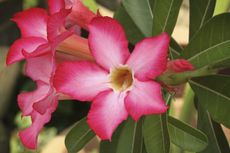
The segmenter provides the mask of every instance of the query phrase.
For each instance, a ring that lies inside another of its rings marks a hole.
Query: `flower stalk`
[[[65,40],[58,46],[57,51],[61,53],[63,53],[77,57],[81,59],[89,60],[92,61],[93,59],[93,58],[90,52],[88,44],[88,40],[82,37],[76,35],[72,35],[72,36]]]
[[[181,72],[179,73],[167,72],[158,77],[157,80],[158,81],[170,86],[174,86],[186,83],[187,82],[192,78],[195,77],[199,77],[211,75],[215,74],[219,71],[216,69],[214,69],[208,66],[206,66],[199,69],[197,69],[190,71]]]

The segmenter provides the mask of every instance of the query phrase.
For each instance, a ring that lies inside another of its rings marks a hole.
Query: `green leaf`
[[[230,128],[230,118],[229,114],[230,108],[230,91],[229,93],[230,85],[230,76],[218,75],[214,75],[212,76],[196,78],[195,78],[190,81],[190,84],[195,93],[198,98],[200,105],[209,112],[212,118],[216,121],[223,124],[229,128]]]
[[[216,3],[215,12],[214,10],[214,15],[217,15],[228,11],[230,6],[230,1],[228,0],[217,0]]]
[[[146,116],[144,121],[143,128],[143,133],[145,146],[148,153],[169,153],[170,144],[168,131],[167,126],[167,118],[165,114],[163,115],[156,115]]]
[[[153,16],[151,6],[151,2],[149,2],[153,0],[123,0],[122,3],[128,15],[129,15],[136,25],[144,35],[145,36],[152,36],[152,24]]]
[[[228,57],[227,59],[219,62],[215,63],[216,64],[212,66],[213,69],[217,68],[226,69],[224,68],[229,68],[230,66],[230,60]]]
[[[146,150],[146,148],[144,142],[143,142],[142,146],[143,144],[142,152],[140,153],[148,153]]]
[[[209,140],[208,147],[204,150],[199,153],[230,153],[229,145],[227,140],[220,125],[211,119],[211,117],[208,111],[203,108],[199,103],[197,103],[198,107],[198,121],[197,125],[198,129],[202,130],[208,137]]]
[[[208,140],[206,135],[202,132],[201,131],[194,128],[185,123],[174,118],[169,116],[168,119],[168,126],[170,138],[170,141],[184,150],[193,152],[197,152],[201,151],[206,148],[208,144]]]
[[[100,146],[100,153],[116,153],[116,151],[119,140],[120,137],[125,124],[127,123],[125,122],[124,122],[120,125],[119,126],[114,133],[112,137],[112,141],[104,140],[101,141]]]
[[[140,118],[138,122],[133,121],[130,117],[126,122],[123,129],[122,129],[117,146],[116,153],[139,153],[142,151],[143,145],[142,128],[142,118],[141,120]]]
[[[179,12],[182,1],[183,0],[154,0],[153,17],[153,23],[152,34],[155,35],[159,34],[162,32],[166,32],[171,35],[175,26]]]
[[[170,53],[169,51],[170,55],[171,60],[172,59],[176,59],[179,58],[181,53],[183,49],[182,48],[176,41],[176,39],[175,41],[172,37],[171,39],[169,49]]]
[[[144,35],[140,30],[137,26],[136,26],[134,22],[127,13],[124,7],[120,7],[115,13],[114,18],[118,20],[121,24],[125,30],[127,36],[130,43],[135,44],[146,37]],[[179,44],[172,38],[171,37],[170,48],[169,46],[170,54],[170,58],[173,59],[179,58],[181,51],[183,50]]]
[[[230,54],[229,50],[230,46],[230,29],[229,31],[230,23],[230,13],[226,13],[217,16],[208,21],[197,33],[193,38],[189,44],[184,50],[186,50],[182,53],[182,57],[183,57],[193,64],[196,68],[200,68],[208,65],[213,66],[218,63],[222,61],[229,60],[230,58]]]
[[[114,17],[114,18],[118,20],[122,25],[125,30],[127,36],[129,41],[130,42],[134,44],[138,42],[144,38],[145,37],[144,35],[136,25],[129,15],[128,15],[126,10],[122,6],[115,12]]]
[[[115,12],[114,17],[116,19],[120,22],[123,27],[124,28],[129,41],[133,44],[135,44],[146,37],[151,36],[152,36],[152,25],[153,20],[151,11],[153,12],[152,8],[154,7],[154,0],[142,0],[144,1],[136,0],[124,0],[121,7]],[[174,59],[179,57],[180,53],[183,49],[178,44],[172,37],[171,41],[169,51],[170,49],[170,57]],[[170,24],[171,26],[172,22],[172,18],[168,19],[166,25]],[[131,12],[135,12],[136,13],[131,13]],[[131,5],[127,4],[131,3]]]
[[[90,129],[87,123],[85,118],[81,119],[83,120],[78,121],[67,135],[65,140],[65,144],[67,149],[69,153],[75,153],[82,149],[91,139],[95,137],[95,133]]]
[[[190,40],[199,29],[213,16],[216,0],[190,0],[190,17],[189,32],[189,36]]]
[[[124,28],[129,41],[133,44],[135,44],[144,38],[148,36],[152,36],[152,23],[153,19],[152,14],[152,9],[153,1],[155,0],[145,0],[141,1],[137,0],[124,0],[122,3],[121,7],[115,12],[114,17],[116,19],[121,23]],[[135,13],[131,13],[130,10],[133,12]],[[137,4],[140,3],[141,5]],[[128,4],[131,3],[131,5]]]

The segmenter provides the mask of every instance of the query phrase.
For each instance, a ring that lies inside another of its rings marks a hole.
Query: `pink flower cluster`
[[[30,116],[32,120],[32,125],[24,130],[20,131],[19,135],[22,142],[27,148],[35,149],[37,144],[37,136],[45,124],[50,121],[52,113],[56,110],[58,103],[58,99],[66,98],[66,96],[56,90],[53,85],[53,79],[56,68],[61,62],[68,60],[75,60],[78,58],[92,60],[92,57],[89,52],[88,45],[88,40],[79,36],[80,32],[80,26],[87,29],[89,23],[96,15],[83,5],[80,0],[49,0],[49,14],[46,10],[39,8],[32,8],[16,14],[12,20],[19,26],[21,33],[21,38],[15,41],[13,45],[10,48],[6,61],[8,65],[21,60],[26,59],[25,74],[37,83],[37,90],[30,92],[23,92],[18,97],[18,104],[22,112],[22,116]],[[57,49],[63,52],[72,53],[76,51],[77,56],[76,58],[62,53],[57,53]]]
[[[49,14],[46,10],[38,8],[33,8],[16,14],[13,19],[17,24],[21,32],[21,38],[14,42],[9,51],[7,59],[7,64],[11,64],[26,59],[25,74],[37,83],[37,89],[31,92],[23,92],[18,97],[18,104],[22,112],[22,116],[30,116],[32,120],[31,126],[19,132],[20,139],[25,146],[30,149],[35,149],[37,145],[37,138],[39,133],[45,124],[50,121],[52,113],[56,110],[58,104],[58,100],[65,99],[76,99],[82,101],[92,101],[92,105],[88,117],[87,121],[89,125],[101,139],[111,139],[112,134],[118,125],[130,115],[134,120],[138,120],[143,115],[163,113],[168,109],[162,97],[161,88],[160,84],[152,80],[164,72],[168,68],[179,72],[192,69],[191,65],[185,61],[177,61],[173,63],[168,63],[167,59],[170,37],[165,33],[155,37],[147,38],[136,44],[135,48],[131,55],[128,48],[128,42],[123,29],[117,21],[108,17],[102,17],[99,13],[95,14],[83,5],[80,0],[48,0],[49,6]],[[80,28],[90,31],[88,39],[80,37]],[[183,67],[183,62],[187,65]]]

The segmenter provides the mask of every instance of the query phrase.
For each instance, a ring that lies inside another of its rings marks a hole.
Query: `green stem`
[[[218,71],[215,69],[211,69],[211,68],[207,66],[205,67],[191,71],[187,71],[179,73],[174,73],[168,72],[170,73],[165,73],[157,78],[157,79],[159,82],[163,82],[164,84],[172,86],[177,85],[178,85],[188,82],[188,80],[189,80],[194,77],[208,76],[209,75],[216,74]]]

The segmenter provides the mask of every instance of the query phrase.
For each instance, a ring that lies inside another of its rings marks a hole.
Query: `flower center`
[[[110,75],[110,81],[113,89],[119,91],[124,91],[131,87],[133,83],[133,75],[131,70],[127,67],[117,67],[119,68],[114,68],[116,69],[111,70]]]

